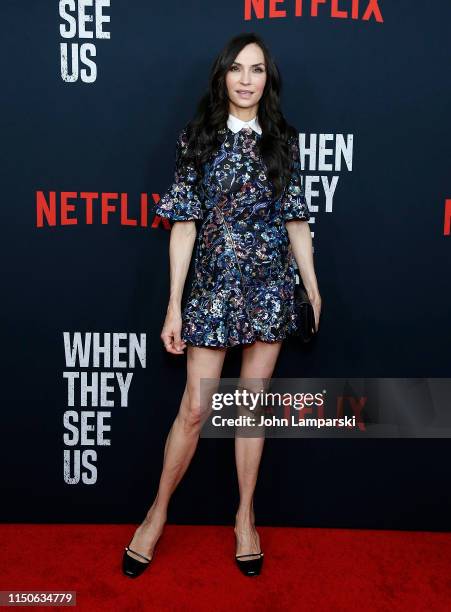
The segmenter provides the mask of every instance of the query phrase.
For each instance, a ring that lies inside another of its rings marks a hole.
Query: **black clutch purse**
[[[306,291],[301,281],[301,283],[295,285],[294,296],[295,331],[291,334],[299,338],[304,342],[310,341],[316,333],[315,326],[315,319],[313,307]]]

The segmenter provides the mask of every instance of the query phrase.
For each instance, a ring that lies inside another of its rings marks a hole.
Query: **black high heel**
[[[153,558],[158,541],[157,542],[154,547],[154,551],[151,558],[148,557],[131,549],[129,545],[125,547],[125,550],[123,554],[122,566],[122,570],[125,575],[131,578],[135,578],[141,575],[148,567]],[[129,551],[139,556],[145,560],[145,562],[140,561],[130,556],[127,551]]]
[[[240,570],[244,575],[248,576],[252,576],[259,575],[261,571],[263,560],[264,553],[261,551],[257,553],[249,553],[241,555],[235,555],[235,560]],[[258,557],[254,559],[250,559],[243,561],[240,557],[257,556],[258,554]]]

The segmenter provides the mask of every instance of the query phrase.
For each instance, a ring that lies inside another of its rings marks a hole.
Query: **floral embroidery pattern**
[[[187,147],[186,129],[182,130],[177,140],[174,182],[156,205],[156,213],[173,221],[202,220],[197,239],[193,281],[190,293],[182,313],[182,339],[188,344],[194,346],[227,347],[252,343],[257,339],[268,342],[281,341],[294,330],[294,301],[295,269],[288,235],[284,222],[293,219],[309,220],[310,215],[301,178],[299,147],[296,137],[289,142],[292,155],[291,180],[279,200],[272,198],[271,185],[267,179],[265,164],[259,153],[257,143],[260,135],[246,127],[236,133],[226,127],[218,132],[225,136],[218,151],[205,165],[203,180],[198,182],[196,170],[182,161]]]

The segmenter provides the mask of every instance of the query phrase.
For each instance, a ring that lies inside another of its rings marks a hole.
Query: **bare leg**
[[[235,453],[237,472],[239,484],[240,502],[236,515],[235,534],[237,538],[237,555],[243,555],[247,553],[257,553],[261,550],[259,536],[255,528],[255,517],[253,505],[253,498],[265,437],[253,438],[235,437]],[[251,378],[262,379],[271,377],[283,342],[267,343],[258,340],[251,345],[243,347],[243,360],[240,375],[241,379]],[[255,387],[252,391],[256,392],[263,387],[255,382]],[[244,388],[250,388],[252,381],[243,383]],[[244,559],[255,559],[255,555],[241,558]]]
[[[227,349],[187,346],[187,381],[178,413],[167,436],[164,452],[163,466],[157,494],[142,524],[138,526],[129,547],[151,558],[156,544],[163,531],[167,516],[167,509],[172,494],[188,468],[197,446],[201,428],[200,395],[200,378],[220,378]],[[129,555],[140,561],[141,559],[129,551]]]

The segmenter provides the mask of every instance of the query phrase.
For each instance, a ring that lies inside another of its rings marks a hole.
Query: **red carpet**
[[[120,574],[120,562],[124,546],[129,543],[135,525],[52,525],[2,524],[1,529],[2,564],[0,590],[71,590],[77,592],[77,606],[53,609],[92,611],[214,611],[235,609],[239,611],[363,611],[449,611],[451,607],[451,533],[303,528],[276,528],[257,526],[265,556],[262,575],[250,578],[241,575],[233,562],[234,538],[232,526],[206,527],[167,525],[156,550],[152,565],[138,579],[130,579]]]

